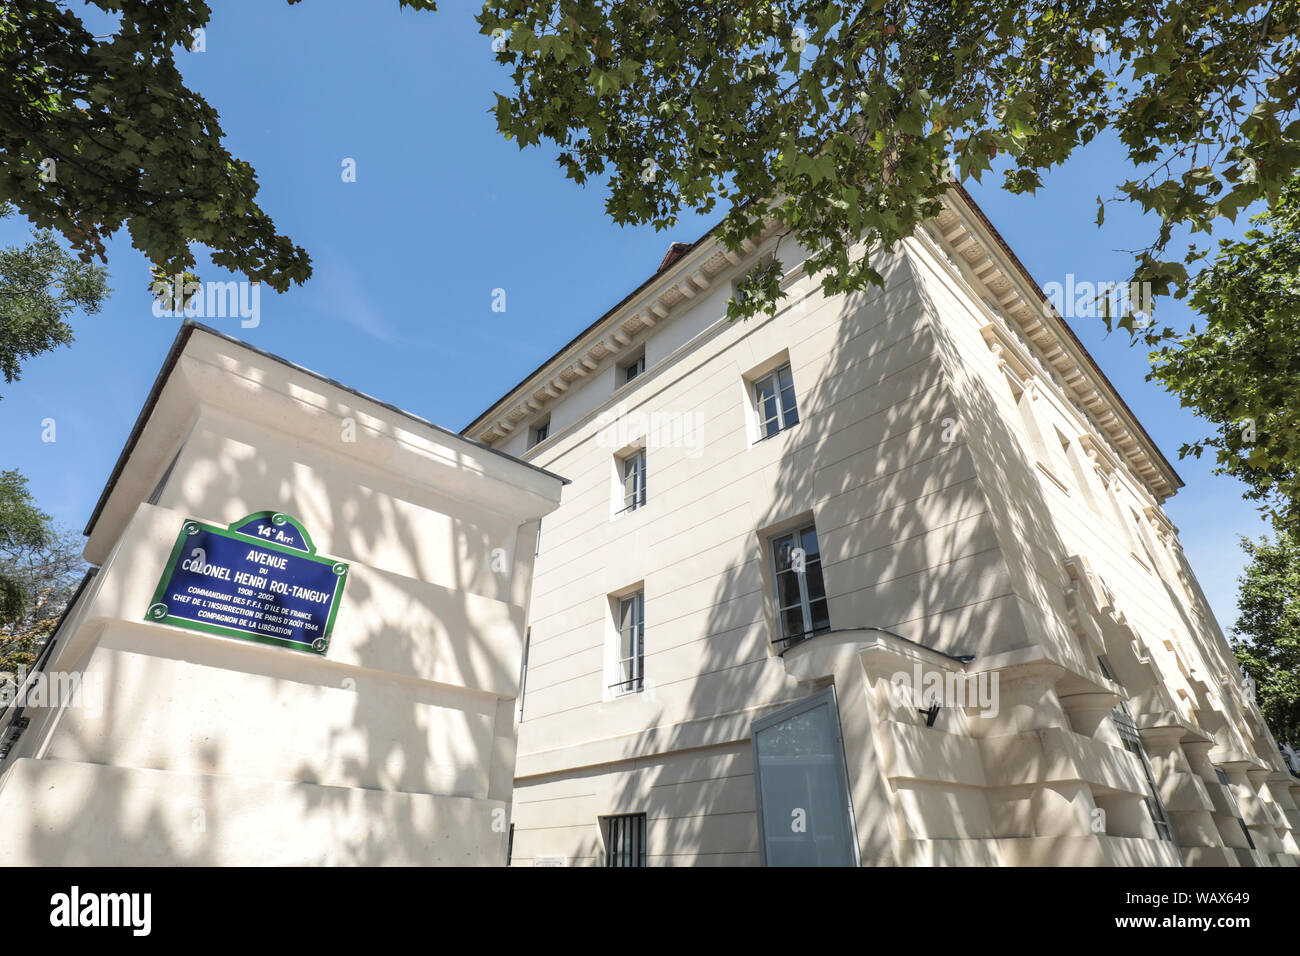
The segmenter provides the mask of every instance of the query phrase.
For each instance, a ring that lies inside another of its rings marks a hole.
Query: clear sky
[[[185,77],[219,111],[231,151],[259,171],[260,204],[313,259],[315,278],[281,296],[262,290],[259,327],[242,329],[237,318],[203,320],[255,345],[457,431],[649,275],[672,240],[696,240],[714,220],[687,216],[673,230],[619,229],[606,218],[599,184],[581,188],[565,178],[546,148],[521,152],[498,134],[488,108],[509,80],[472,18],[476,3],[448,0],[437,14],[400,11],[396,0],[308,0],[292,7],[277,0],[223,0],[206,32],[204,52],[178,54]],[[0,467],[21,469],[40,505],[68,527],[83,527],[160,367],[180,320],[153,316],[147,264],[123,231],[109,247],[112,299],[99,316],[75,318],[76,344],[27,362],[21,380],[0,390]],[[1178,447],[1208,430],[1146,377],[1147,357],[1121,334],[1107,338],[1098,320],[1079,319],[1073,328],[1187,484],[1166,506],[1224,630],[1234,621],[1236,580],[1244,561],[1236,540],[1268,530],[1234,480],[1210,475],[1210,461],[1177,460]],[[1117,147],[1101,142],[1078,154],[1033,197],[1013,197],[997,190],[994,178],[968,188],[1038,282],[1123,281],[1132,271],[1128,250],[1146,244],[1155,224],[1112,208],[1102,229],[1095,227],[1095,198],[1130,176]],[[0,245],[20,242],[29,229],[17,215],[0,224]],[[197,272],[203,280],[232,279],[200,256]],[[42,420],[55,419],[56,442],[42,442]],[[493,289],[506,292],[506,312],[492,311]],[[1161,318],[1187,317],[1185,308],[1170,302]],[[356,182],[343,182],[343,162],[355,160]]]

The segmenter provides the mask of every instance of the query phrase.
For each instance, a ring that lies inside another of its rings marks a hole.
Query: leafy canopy
[[[0,369],[7,384],[19,378],[21,361],[72,341],[74,332],[65,320],[75,309],[90,314],[98,312],[108,293],[105,270],[101,267],[81,262],[62,248],[51,233],[37,230],[27,245],[0,248]],[[12,215],[12,208],[0,203],[0,220]]]
[[[812,253],[805,266],[832,293],[882,282],[868,255],[878,242],[887,248],[935,213],[949,179],[979,178],[1001,156],[1003,187],[1015,193],[1033,192],[1046,171],[1107,129],[1117,134],[1136,170],[1106,202],[1122,198],[1158,214],[1162,224],[1135,261],[1135,280],[1151,282],[1153,294],[1185,291],[1186,261],[1164,258],[1179,223],[1196,232],[1275,192],[1300,164],[1298,1],[1209,4],[1187,0],[1110,0],[1005,3],[988,0],[751,0],[741,3],[681,0],[488,0],[478,19],[482,32],[496,36],[497,58],[511,67],[512,91],[496,96],[498,128],[522,147],[548,141],[573,180],[609,175],[608,213],[617,222],[670,227],[684,208],[704,212],[726,204],[720,238],[733,249],[761,234],[766,216]],[[766,291],[732,300],[732,316],[776,308],[778,268],[750,279]]]
[[[167,276],[182,273],[195,264],[190,243],[207,245],[213,262],[281,292],[311,276],[308,253],[281,234],[255,200],[259,188],[252,167],[227,151],[217,113],[198,92],[187,89],[176,63],[177,50],[185,54],[209,19],[210,9],[202,0],[87,0],[115,18],[115,31],[95,36],[76,14],[53,0],[8,0],[0,9],[0,202],[9,201],[37,227],[59,231],[85,259],[105,257],[105,242],[125,224],[136,247]],[[432,0],[400,0],[402,7],[436,10]]]
[[[42,543],[0,548],[0,574],[19,583],[26,595],[25,607],[11,620],[0,624],[0,675],[17,672],[19,666],[32,667],[43,645],[53,632],[62,614],[82,580],[88,567],[82,556],[85,540],[83,536],[71,530],[55,528],[47,524],[47,535]],[[0,677],[0,694],[4,688]]]
[[[44,547],[50,541],[49,516],[38,509],[27,488],[27,480],[16,470],[0,471],[0,556],[13,554],[24,550]],[[10,573],[0,567],[0,624],[13,620],[23,614],[28,596],[27,588],[21,576]]]
[[[1184,446],[1180,453],[1200,457],[1207,448],[1214,451],[1218,472],[1232,475],[1247,484],[1247,497],[1260,501],[1276,527],[1300,537],[1300,179],[1292,179],[1272,207],[1252,219],[1258,226],[1239,241],[1222,241],[1215,261],[1194,278],[1190,303],[1204,319],[1204,326],[1153,351],[1151,375],[1217,428],[1213,435]]]
[[[1244,538],[1241,545],[1251,559],[1241,579],[1238,600],[1239,617],[1234,628],[1233,650],[1238,663],[1254,682],[1256,700],[1276,739],[1296,745],[1300,743],[1300,546],[1295,538],[1282,534],[1273,543],[1263,539],[1256,543]]]

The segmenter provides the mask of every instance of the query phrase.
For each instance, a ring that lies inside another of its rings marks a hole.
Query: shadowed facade
[[[657,273],[464,430],[465,435],[571,478],[559,509],[545,519],[537,553],[512,814],[514,864],[755,865],[764,862],[855,862],[865,865],[1296,865],[1300,785],[1283,763],[1161,506],[1182,482],[1063,321],[966,193],[954,188],[940,217],[879,262],[884,288],[829,297],[801,271],[802,253],[781,241],[786,297],[777,314],[728,324],[724,308],[736,280],[777,246],[773,235],[732,253],[709,236],[671,251]],[[831,730],[813,731],[811,700],[831,687]],[[778,728],[771,748],[755,747],[755,725]]]

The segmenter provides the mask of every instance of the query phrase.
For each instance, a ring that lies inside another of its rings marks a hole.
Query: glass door
[[[760,839],[763,862],[765,866],[856,866],[858,855],[834,687],[829,688],[754,723],[752,729]]]

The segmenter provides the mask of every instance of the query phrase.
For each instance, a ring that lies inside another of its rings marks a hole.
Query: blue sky
[[[210,320],[225,332],[457,430],[654,271],[670,240],[695,240],[714,220],[687,216],[670,232],[615,227],[605,218],[600,186],[579,187],[563,177],[547,149],[520,150],[497,134],[488,108],[509,80],[472,19],[476,3],[450,0],[437,15],[399,10],[396,0],[308,0],[292,7],[277,0],[228,0],[218,5],[201,53],[180,54],[185,77],[219,111],[231,151],[258,170],[261,206],[313,257],[315,278],[281,296],[262,290],[260,327],[243,330],[236,319]],[[113,296],[100,316],[75,318],[76,344],[27,362],[20,381],[0,389],[0,467],[21,469],[43,509],[77,531],[84,525],[176,332],[178,319],[153,316],[147,265],[124,232],[108,247]],[[1120,335],[1107,337],[1098,320],[1076,320],[1074,329],[1188,485],[1166,507],[1223,627],[1234,621],[1236,580],[1243,563],[1236,539],[1268,530],[1235,481],[1210,475],[1210,461],[1177,460],[1177,448],[1207,429],[1146,377],[1147,360]],[[1102,229],[1095,227],[1095,199],[1130,174],[1117,147],[1101,142],[1076,155],[1035,197],[1014,197],[997,191],[995,179],[967,186],[1041,286],[1073,273],[1079,280],[1124,280],[1132,270],[1127,250],[1145,244],[1155,225],[1132,212],[1112,208]],[[0,224],[0,245],[23,241],[28,225],[19,215]],[[204,281],[230,278],[200,257],[198,272]],[[41,442],[42,420],[56,421],[57,441]],[[506,312],[492,312],[492,291],[506,290]],[[356,182],[342,181],[343,160],[356,160]],[[1161,317],[1186,317],[1186,310],[1171,302]]]

